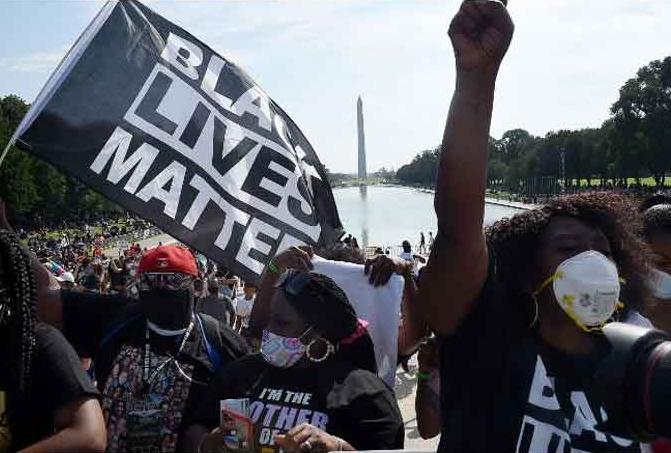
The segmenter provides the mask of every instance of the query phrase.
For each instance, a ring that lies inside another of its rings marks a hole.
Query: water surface
[[[405,238],[414,245],[419,243],[420,232],[424,232],[428,242],[428,232],[436,233],[436,219],[433,207],[433,194],[412,188],[389,186],[363,186],[333,189],[333,192],[345,230],[356,237],[361,245],[399,246]],[[501,218],[513,215],[520,209],[487,203],[485,213],[485,223],[489,224]]]

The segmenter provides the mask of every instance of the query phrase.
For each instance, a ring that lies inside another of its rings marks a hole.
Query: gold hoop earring
[[[534,316],[531,323],[529,324],[529,328],[534,328],[536,325],[538,321],[539,315],[539,309],[538,305],[537,296],[534,294],[532,294],[532,299],[534,306]]]
[[[312,362],[319,363],[325,361],[330,355],[335,353],[335,349],[333,345],[328,340],[321,338],[315,338],[309,343],[306,349],[306,357]],[[321,340],[326,344],[326,350],[323,356],[318,358],[313,357],[311,351],[312,346]]]

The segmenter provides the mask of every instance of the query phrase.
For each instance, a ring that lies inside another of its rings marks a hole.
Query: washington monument
[[[363,179],[367,178],[366,159],[365,143],[364,128],[363,109],[362,100],[359,95],[357,102],[357,119],[358,141],[358,178]]]

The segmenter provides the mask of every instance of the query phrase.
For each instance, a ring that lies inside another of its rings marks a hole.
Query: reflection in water
[[[409,240],[415,249],[418,245],[420,232],[436,232],[436,219],[433,207],[433,194],[410,188],[386,186],[360,186],[358,187],[338,188],[333,191],[338,210],[346,232],[356,236],[361,246],[399,247],[404,238]],[[520,211],[502,206],[487,204],[485,212],[485,223],[488,224],[503,217],[511,215]]]
[[[361,235],[362,247],[367,247],[369,238],[368,223],[368,207],[367,200],[368,186],[364,185],[359,185],[359,191],[361,199],[361,212],[362,226]]]

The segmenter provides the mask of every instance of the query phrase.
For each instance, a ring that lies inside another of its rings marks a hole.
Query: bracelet
[[[416,374],[417,382],[426,381],[430,378],[430,373],[422,372],[423,371],[418,371]]]
[[[274,262],[272,259],[268,264],[267,267],[270,272],[277,275],[281,275],[282,273],[281,271]]]

